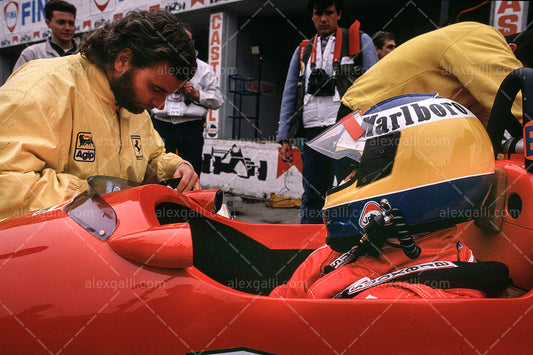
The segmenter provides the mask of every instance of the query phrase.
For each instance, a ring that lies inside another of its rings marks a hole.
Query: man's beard
[[[124,74],[119,77],[114,78],[110,80],[110,85],[111,89],[114,94],[117,105],[126,109],[134,114],[138,114],[142,113],[145,109],[138,105],[138,101],[136,96],[133,90],[133,77],[136,72],[136,69],[128,69]]]

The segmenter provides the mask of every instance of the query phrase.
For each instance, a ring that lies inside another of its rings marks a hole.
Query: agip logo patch
[[[135,155],[137,160],[143,160],[142,147],[141,137],[137,135],[132,135],[131,137],[130,135],[131,140]]]
[[[91,132],[78,132],[76,140],[76,145],[74,155],[74,160],[84,162],[95,162],[95,147]]]
[[[365,204],[363,211],[360,215],[359,224],[361,228],[365,228],[368,224],[371,216],[378,215],[380,214],[380,207],[378,203],[374,201],[370,201]]]

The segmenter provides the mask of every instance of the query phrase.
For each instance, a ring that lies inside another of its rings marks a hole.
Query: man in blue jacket
[[[279,125],[278,140],[282,145],[280,158],[287,162],[292,162],[292,146],[295,138],[302,137],[308,141],[335,123],[341,99],[348,87],[367,69],[378,61],[372,40],[368,35],[359,31],[357,27],[349,33],[337,26],[344,8],[343,0],[310,0],[308,5],[317,33],[307,44],[302,43],[295,51],[291,59],[282,99]],[[303,157],[303,186],[304,190],[300,214],[301,224],[322,224],[321,210],[324,204],[325,193],[333,185],[336,168],[334,161],[304,146]],[[355,53],[352,48],[356,48]]]

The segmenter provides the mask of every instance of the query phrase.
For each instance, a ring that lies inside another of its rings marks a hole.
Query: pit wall
[[[279,158],[279,144],[272,142],[257,142],[233,140],[211,139],[206,139],[203,151],[203,166],[200,180],[203,188],[215,188],[244,196],[259,198],[268,198],[271,193],[291,197],[300,197],[303,192],[301,171],[302,167],[300,149],[293,148],[294,163],[289,165]]]

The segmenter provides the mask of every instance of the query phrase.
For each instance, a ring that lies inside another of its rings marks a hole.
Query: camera
[[[313,68],[311,73],[308,79],[307,93],[316,96],[333,96],[335,92],[336,81],[335,77],[327,74],[323,69],[319,68]]]

